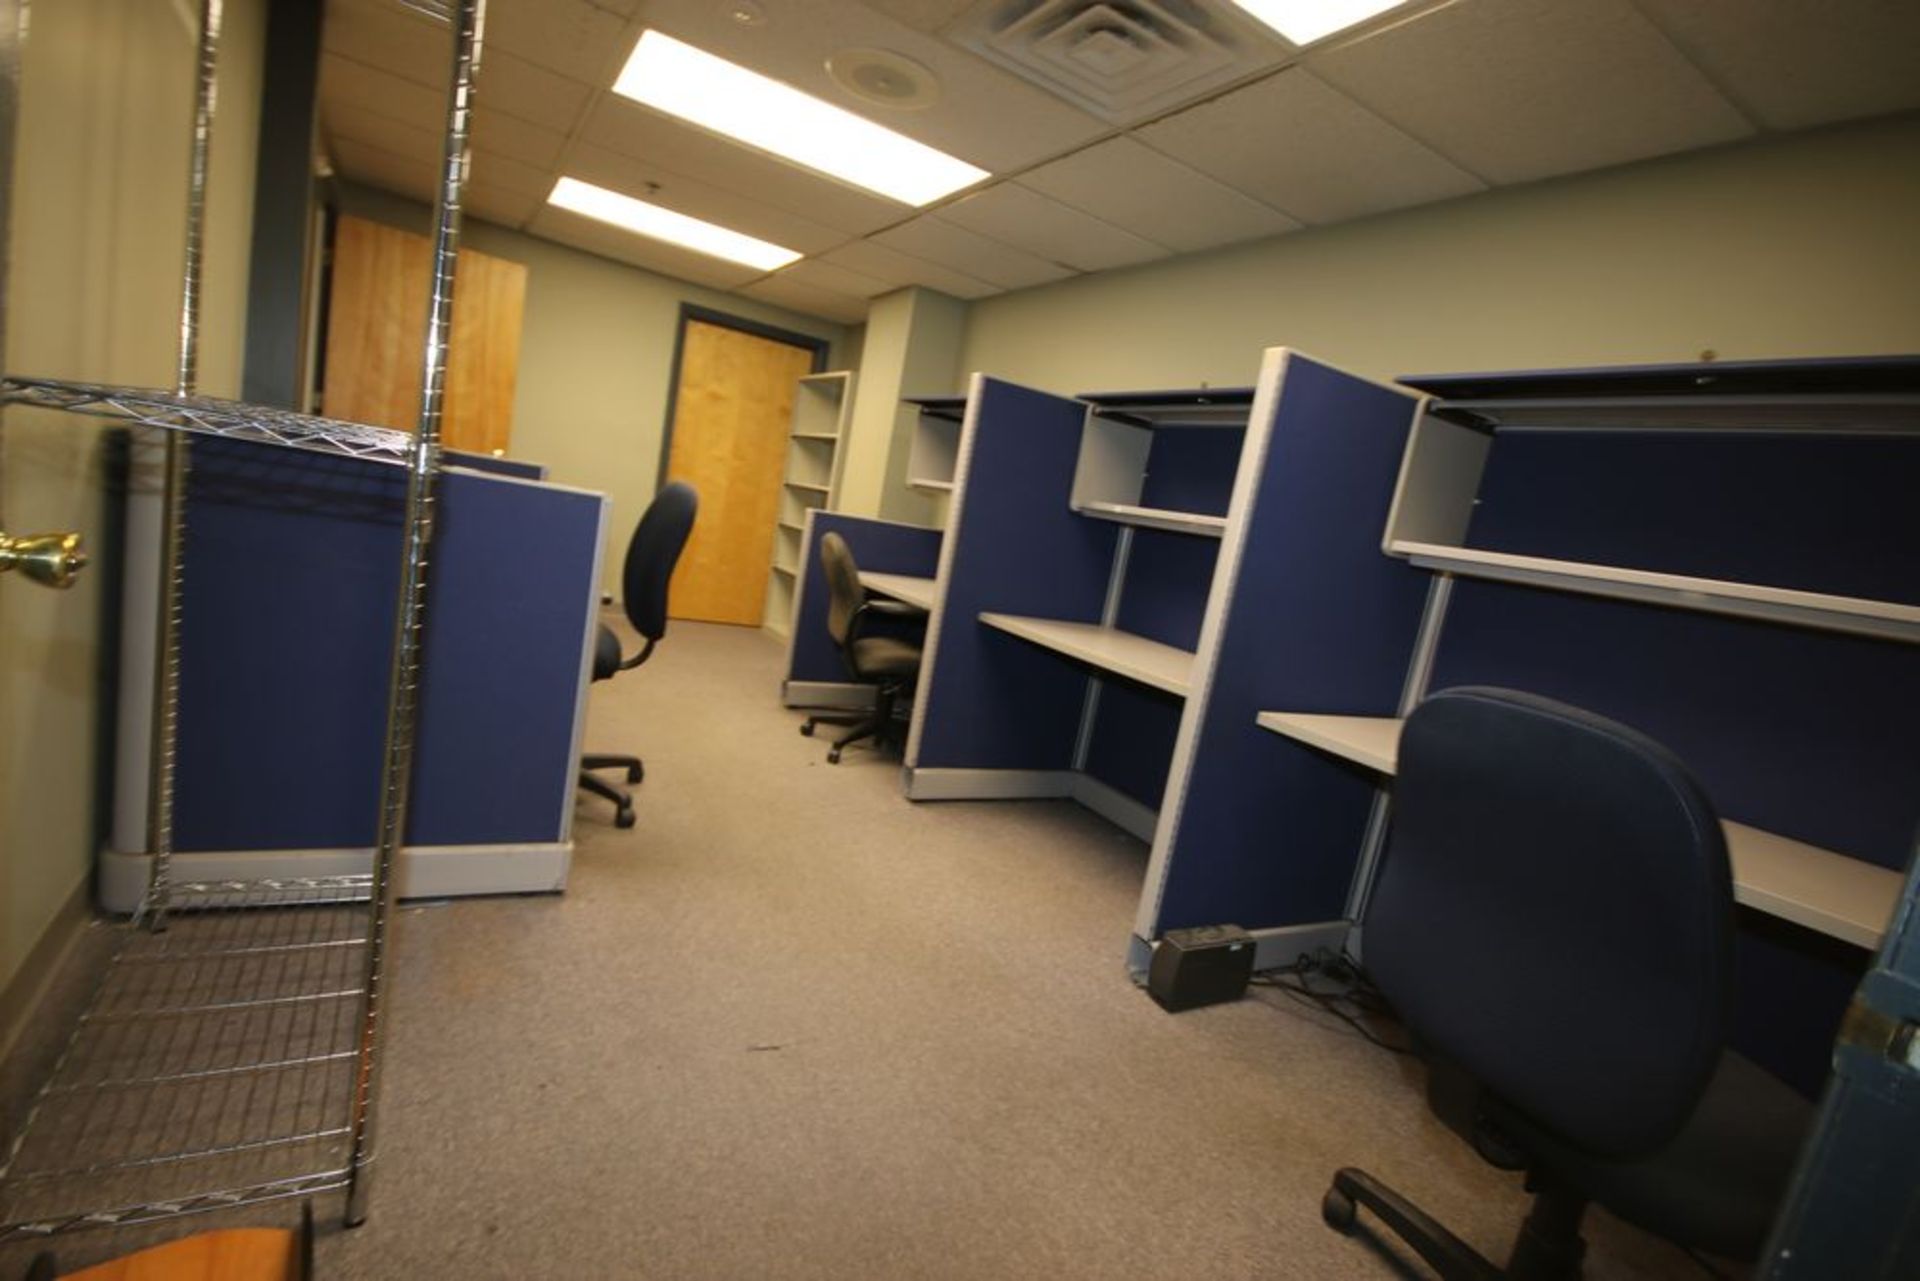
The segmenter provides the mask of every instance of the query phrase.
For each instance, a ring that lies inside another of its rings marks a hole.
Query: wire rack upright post
[[[405,839],[454,276],[485,0],[429,6],[452,27],[453,55],[444,152],[436,199],[433,269],[418,429],[413,434],[196,395],[201,246],[221,0],[201,0],[177,375],[173,392],[11,376],[0,378],[0,408],[20,404],[162,430],[161,599],[158,607],[147,836],[152,859],[146,896],[119,936],[113,961],[9,1149],[0,1153],[0,1244],[96,1225],[122,1225],[325,1192],[344,1192],[347,1224],[365,1220],[371,1187],[397,861]],[[194,434],[245,440],[405,467],[408,481],[375,846],[367,873],[230,881],[178,880],[174,858],[173,808],[188,441]]]

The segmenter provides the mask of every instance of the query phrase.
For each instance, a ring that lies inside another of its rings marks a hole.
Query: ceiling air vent
[[[964,13],[944,33],[949,40],[989,59],[1054,94],[1114,124],[1128,124],[1189,102],[1216,88],[1278,63],[1288,51],[1234,5],[1183,0],[987,0]]]

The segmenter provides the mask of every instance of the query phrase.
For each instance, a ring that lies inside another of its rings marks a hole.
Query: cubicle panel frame
[[[981,613],[1006,612],[1096,623],[1104,610],[1119,531],[1110,524],[1082,520],[1068,504],[1086,413],[1081,402],[974,373],[969,381],[951,504],[906,755],[908,795],[917,799],[1071,794],[1073,757],[1089,678],[1061,657],[981,624]]]
[[[831,530],[842,534],[862,572],[890,573],[922,578],[936,577],[943,533],[937,528],[816,509],[808,513],[803,531],[792,618],[786,645],[786,666],[781,689],[782,704],[789,707],[861,709],[873,705],[873,685],[852,680],[826,626],[829,593],[817,551],[818,539]]]
[[[392,543],[400,528],[394,471],[374,464],[280,451],[240,442],[209,441],[198,451],[189,483],[200,491],[189,513],[188,551],[194,553],[193,523],[229,544],[226,553],[202,542],[187,591],[247,593],[224,611],[202,605],[187,612],[187,626],[258,614],[257,590],[299,572],[245,563],[279,545],[344,592],[304,625],[298,644],[245,652],[263,682],[312,681],[312,661],[351,639],[367,656],[343,689],[364,692],[372,712],[361,729],[378,739],[392,607]],[[547,891],[564,889],[570,864],[575,779],[598,613],[598,578],[605,542],[607,503],[601,494],[489,470],[446,468],[434,591],[450,591],[466,532],[492,539],[498,522],[462,527],[463,493],[524,508],[562,501],[564,520],[528,516],[532,540],[509,539],[534,562],[524,568],[536,588],[554,591],[560,575],[577,586],[580,615],[567,640],[564,743],[551,742],[528,767],[554,771],[554,804],[516,819],[521,830],[475,843],[437,819],[431,784],[421,791],[398,867],[402,894],[412,897]],[[184,687],[180,845],[174,856],[175,876],[208,881],[365,873],[373,834],[340,830],[318,845],[291,830],[283,845],[229,837],[193,844],[193,726],[211,698],[248,696],[225,685],[245,674],[219,658],[223,645],[243,643],[215,635],[184,656],[200,672]],[[124,785],[145,777],[148,737],[128,732],[151,686],[151,628],[134,625],[155,609],[152,578],[126,582],[129,623],[121,664],[121,697],[112,834],[98,857],[97,898],[107,911],[131,911],[147,886],[143,788]],[[484,644],[489,637],[449,635],[460,627],[458,614],[441,607],[429,645]],[[271,742],[250,749],[290,772],[302,787],[325,784]],[[142,518],[144,450],[137,443],[130,460],[129,520]],[[276,526],[250,544],[244,502]],[[263,466],[279,476],[270,498],[248,497]],[[433,773],[432,729],[422,720],[420,768]],[[512,550],[477,548],[491,578]],[[222,773],[208,802],[226,809],[235,796]],[[342,615],[358,602],[378,616],[359,628]],[[441,662],[428,667],[428,682],[438,688],[456,670]],[[340,539],[358,529],[364,555],[347,554]],[[549,633],[557,620],[544,610],[538,622]],[[378,779],[363,779],[368,797],[377,791]],[[302,719],[301,743],[317,726]],[[221,568],[238,557],[237,573]]]
[[[1357,703],[1390,715],[1401,697],[1428,598],[1427,576],[1379,553],[1378,540],[1409,438],[1426,398],[1399,385],[1357,376],[1284,347],[1265,352],[1170,776],[1136,918],[1131,960],[1137,968],[1152,940],[1174,926],[1236,923],[1256,934],[1261,965],[1279,964],[1318,946],[1340,947],[1348,931],[1343,908],[1374,792],[1372,778],[1259,730],[1254,716],[1270,698],[1313,701],[1293,687],[1328,683],[1316,696],[1346,711]],[[1291,839],[1311,857],[1289,864],[1279,853]],[[1334,626],[1324,610],[1327,599],[1338,600],[1346,617]],[[1288,662],[1305,644],[1318,647],[1309,664]],[[1334,455],[1309,464],[1293,455],[1309,448]],[[1369,486],[1370,501],[1355,501],[1355,482]]]

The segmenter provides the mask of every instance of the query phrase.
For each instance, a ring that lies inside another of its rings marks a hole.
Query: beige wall
[[[15,156],[5,366],[11,372],[171,387],[175,371],[195,34],[181,20],[192,9],[162,0],[36,0],[24,57]],[[11,576],[0,580],[0,987],[5,990],[62,906],[85,881],[104,828],[116,609],[101,429],[88,419],[7,410],[0,446],[0,507],[8,531],[80,529],[97,557],[74,590],[57,594]],[[228,396],[238,393],[266,0],[227,0],[209,195],[200,369],[202,390]]]
[[[1263,348],[1285,344],[1372,375],[1648,361],[1689,361],[1708,348],[1727,358],[1920,352],[1920,117],[1910,116],[1502,191],[981,301],[973,306],[960,366],[1060,391],[1251,383]]]
[[[616,591],[627,539],[657,487],[680,306],[686,302],[831,341],[828,369],[842,368],[845,329],[840,325],[679,281],[473,220],[463,228],[463,242],[480,251],[527,264],[528,282],[510,455],[548,466],[551,480],[603,492],[613,499],[603,582]],[[339,207],[345,212],[424,232],[431,214],[417,203],[344,182],[337,189]]]

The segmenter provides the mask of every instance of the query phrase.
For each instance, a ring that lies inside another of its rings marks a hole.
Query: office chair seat
[[[1774,1209],[1784,1197],[1799,1149],[1811,1125],[1813,1106],[1790,1088],[1738,1054],[1725,1051],[1696,1110],[1674,1141],[1652,1158],[1636,1162],[1612,1162],[1601,1159],[1518,1117],[1504,1117],[1501,1123],[1529,1152],[1538,1166],[1552,1170],[1620,1218],[1672,1241],[1734,1259],[1754,1258],[1764,1243]]]
[[[921,662],[921,650],[918,645],[890,637],[874,636],[857,639],[850,645],[850,658],[854,667],[861,675],[870,679],[907,679],[916,676]]]

